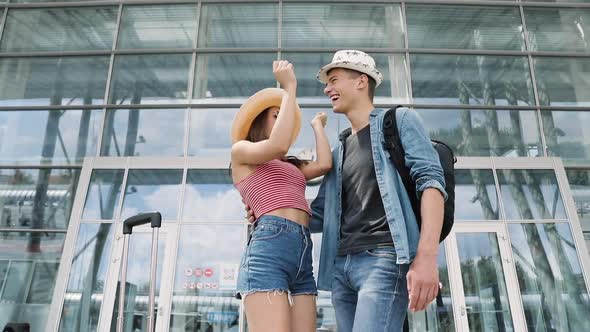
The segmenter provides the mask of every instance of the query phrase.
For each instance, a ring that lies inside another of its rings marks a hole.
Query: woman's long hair
[[[252,123],[248,133],[245,140],[252,142],[259,142],[269,138],[265,134],[265,119],[267,114],[270,110],[270,108],[267,108],[256,117]],[[302,160],[294,156],[286,156],[280,159],[283,161],[288,162],[299,168],[307,164],[309,161]],[[230,177],[231,175],[231,161],[229,167]]]

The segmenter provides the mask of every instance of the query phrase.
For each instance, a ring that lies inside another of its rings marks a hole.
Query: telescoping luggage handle
[[[126,280],[128,257],[128,238],[134,227],[150,223],[152,230],[152,243],[151,254],[150,273],[149,294],[148,311],[147,315],[148,323],[148,332],[154,332],[154,314],[155,300],[154,302],[157,258],[158,236],[162,218],[160,212],[151,212],[133,216],[127,219],[123,223],[123,232],[124,236],[123,253],[119,298],[119,307],[117,321],[117,332],[123,332],[124,308]]]

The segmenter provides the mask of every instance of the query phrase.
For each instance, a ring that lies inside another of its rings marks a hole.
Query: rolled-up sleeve
[[[416,111],[401,107],[398,111],[399,115],[396,117],[399,129],[401,141],[405,152],[405,161],[406,165],[410,170],[410,174],[416,185],[416,192],[419,198],[422,192],[428,188],[434,188],[440,191],[446,202],[447,196],[445,186],[444,173],[437,153],[434,148],[419,116]]]

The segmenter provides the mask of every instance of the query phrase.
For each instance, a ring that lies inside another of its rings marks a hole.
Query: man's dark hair
[[[329,76],[330,71],[331,71],[338,68],[343,70],[349,73],[350,77],[357,78],[361,75],[366,75],[368,79],[368,95],[372,103],[374,97],[376,85],[376,81],[372,77],[367,74],[351,69],[345,68],[341,68],[337,67],[330,70],[327,74]]]

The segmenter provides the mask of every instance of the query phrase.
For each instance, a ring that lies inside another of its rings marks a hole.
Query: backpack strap
[[[388,151],[392,162],[399,174],[410,199],[413,210],[419,224],[421,224],[420,215],[420,203],[416,193],[416,189],[411,177],[409,168],[405,164],[405,152],[403,148],[397,124],[396,117],[397,109],[402,106],[398,105],[390,109],[385,113],[383,121],[384,147]]]

